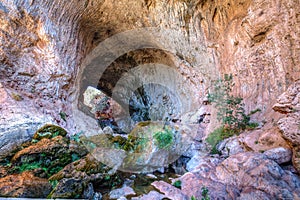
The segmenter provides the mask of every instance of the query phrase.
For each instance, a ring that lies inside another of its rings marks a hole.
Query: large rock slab
[[[293,163],[298,172],[300,172],[300,155],[299,151],[300,141],[300,80],[291,85],[278,99],[277,101],[278,103],[273,106],[274,110],[284,114],[286,114],[286,116],[282,118],[278,121],[278,125],[279,129],[281,132],[283,137],[291,144],[293,151]]]
[[[4,197],[8,197],[37,198],[46,198],[47,196],[51,191],[52,187],[48,181],[49,180],[36,177],[30,172],[23,172],[25,173],[14,175],[10,175],[0,179],[0,196]]]
[[[232,185],[238,188],[242,192],[240,193],[244,195],[255,194],[256,197],[263,196],[267,197],[269,199],[284,198],[296,199],[300,198],[300,178],[296,175],[288,171],[283,170],[277,163],[273,161],[268,159],[266,155],[257,153],[246,152],[234,155],[225,160],[217,167],[215,172],[217,180],[227,185]]]

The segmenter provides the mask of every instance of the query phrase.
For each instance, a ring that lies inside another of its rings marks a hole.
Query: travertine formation
[[[274,116],[271,107],[275,102],[276,97],[284,92],[288,86],[300,77],[299,52],[299,3],[295,1],[280,0],[276,1],[249,0],[203,1],[167,1],[143,0],[133,1],[123,0],[116,2],[105,0],[82,1],[78,2],[59,0],[50,2],[46,1],[21,1],[13,2],[6,0],[2,0],[0,4],[1,34],[1,83],[6,90],[19,96],[23,102],[34,102],[34,107],[46,115],[51,116],[53,120],[70,129],[75,124],[72,120],[72,112],[69,102],[74,100],[74,82],[77,77],[81,62],[98,44],[117,33],[137,28],[156,27],[160,29],[161,33],[175,39],[170,53],[158,50],[148,50],[128,52],[123,58],[117,59],[109,69],[115,73],[111,80],[135,65],[157,62],[166,64],[170,66],[174,65],[181,74],[194,84],[194,90],[200,93],[191,95],[193,99],[205,96],[211,80],[216,78],[219,73],[232,73],[235,77],[236,85],[234,91],[244,97],[247,111],[259,108],[263,111],[258,118],[270,121]],[[109,93],[110,89],[106,81],[110,77],[104,76],[105,80],[101,82],[103,89]],[[67,122],[61,119],[59,112],[67,113]],[[145,35],[145,40],[150,40],[150,37]],[[187,45],[178,41],[188,41]]]
[[[120,0],[87,0],[83,1],[57,0],[21,0],[17,1],[0,0],[0,159],[12,156],[12,151],[18,151],[21,144],[30,140],[38,127],[48,122],[58,124],[73,134],[84,124],[94,130],[98,129],[97,124],[86,109],[83,94],[88,86],[96,87],[109,96],[113,96],[115,87],[120,86],[134,85],[132,75],[139,66],[146,66],[148,70],[135,72],[146,77],[144,81],[152,82],[151,73],[155,75],[157,83],[167,83],[177,89],[174,96],[180,100],[174,107],[184,110],[183,119],[190,122],[202,123],[195,134],[195,148],[189,152],[192,159],[188,166],[189,172],[182,177],[182,191],[161,181],[154,184],[164,195],[153,192],[141,198],[190,198],[192,194],[201,197],[201,184],[206,185],[210,191],[220,190],[211,194],[212,199],[222,197],[229,199],[272,199],[276,198],[289,199],[299,199],[299,177],[286,169],[292,156],[293,166],[300,172],[300,50],[300,5],[298,0]],[[203,152],[197,154],[201,140],[204,135],[212,131],[218,124],[215,110],[207,104],[207,95],[216,79],[230,73],[234,75],[234,93],[244,98],[245,108],[248,113],[258,108],[262,111],[253,115],[252,119],[260,124],[259,128],[223,142],[218,147],[227,158],[210,158]],[[12,178],[20,180],[17,185],[25,179],[41,181],[41,185],[31,185],[28,189],[43,187],[48,191],[49,185],[45,180],[36,179],[29,172],[21,175],[13,175],[2,179],[4,185]],[[162,76],[169,73],[151,72],[149,66],[168,66],[177,77]],[[76,181],[65,180],[59,184],[67,186],[77,185]],[[125,94],[125,88],[119,87],[121,94]],[[22,194],[28,192],[21,185]],[[124,102],[115,99],[120,105]],[[57,198],[61,195],[58,189]],[[196,171],[205,173],[198,175]]]
[[[286,116],[282,118],[278,121],[278,126],[281,132],[283,137],[289,142],[293,150],[293,163],[296,168],[297,168],[298,172],[300,172],[300,81],[297,81],[288,88],[286,92],[281,95],[278,99],[276,104],[272,107],[275,111],[280,112],[286,114]]]

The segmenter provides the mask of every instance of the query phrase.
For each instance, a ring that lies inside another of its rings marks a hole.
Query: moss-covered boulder
[[[48,197],[51,198],[91,198],[86,193],[90,193],[91,189],[90,185],[92,184],[97,185],[98,191],[100,187],[104,192],[117,186],[121,186],[123,182],[118,173],[114,174],[107,173],[112,169],[97,160],[89,153],[87,156],[69,164],[56,174],[49,178],[50,182],[56,183],[56,185]]]
[[[37,143],[33,143],[15,154],[11,160],[12,167],[11,165],[10,171],[13,173],[19,173],[25,171],[34,171],[37,176],[42,177],[49,177],[58,172],[70,163],[81,158],[88,153],[84,148],[74,148],[81,145],[73,141],[71,143],[69,138],[65,137],[59,135],[55,137],[50,139],[44,138]]]
[[[95,135],[90,137],[83,137],[82,140],[93,156],[99,161],[109,166],[115,170],[120,169],[118,170],[129,172],[134,172],[138,173],[143,172],[149,172],[154,171],[171,163],[180,157],[189,146],[190,142],[190,139],[185,132],[177,127],[170,125],[166,125],[161,122],[152,122],[148,121],[138,123],[128,136],[127,138],[120,136],[122,135],[115,136],[104,134]]]
[[[38,141],[44,138],[48,138],[49,139],[58,136],[63,136],[63,137],[67,135],[67,131],[60,127],[55,125],[49,124],[44,125],[44,126],[37,130],[33,136],[33,141]]]

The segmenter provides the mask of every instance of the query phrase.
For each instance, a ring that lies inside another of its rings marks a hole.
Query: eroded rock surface
[[[58,0],[22,1],[0,0],[0,80],[0,158],[13,155],[22,143],[30,140],[36,127],[47,122],[55,122],[70,130],[76,130],[78,121],[83,121],[80,115],[75,122],[71,105],[79,106],[77,100],[79,90],[91,85],[81,85],[77,82],[89,83],[111,95],[112,90],[123,75],[139,65],[154,63],[169,66],[177,72],[188,87],[178,89],[191,105],[185,105],[184,110],[202,104],[213,80],[225,73],[234,75],[235,86],[232,90],[244,98],[247,113],[259,107],[263,111],[252,117],[258,121],[271,123],[286,114],[278,123],[282,136],[291,144],[294,166],[300,171],[299,112],[300,42],[299,2],[295,0],[237,0],[211,1],[127,0],[113,1],[109,0],[75,1]],[[186,175],[186,182],[193,180],[199,184],[205,183],[210,191],[219,189],[224,198],[256,199],[299,198],[299,178],[293,174],[280,168],[278,164],[287,162],[290,158],[289,147],[272,127],[268,131],[258,130],[243,137],[231,139],[224,142],[221,150],[228,159],[194,157],[189,166],[190,173]],[[102,42],[118,33],[144,27],[155,27],[158,32],[154,34],[130,35],[128,42],[123,39],[114,46],[128,47],[135,42],[140,45],[138,49],[124,48],[114,55],[112,46],[106,46],[104,57],[108,59],[114,58],[102,75],[95,70],[85,72],[84,58]],[[18,162],[24,157],[29,157],[58,148],[66,149],[65,141],[56,141],[44,138],[33,148],[24,149],[12,160]],[[192,184],[184,184],[183,190],[186,194],[170,185],[161,182],[159,188],[172,198],[179,194],[178,198],[190,198],[191,194],[200,195],[202,189]],[[215,124],[216,118],[212,110],[209,119],[211,123],[200,128],[210,130]],[[62,186],[77,186],[78,181],[69,176]],[[291,86],[279,99],[277,104],[272,109],[275,99]],[[87,184],[81,192],[89,193],[91,189]],[[59,180],[63,180],[68,173],[62,173]],[[205,131],[201,129],[201,134],[195,134],[199,139]],[[199,178],[197,172],[207,172]],[[80,171],[78,177],[87,176]],[[266,152],[262,154],[243,151]],[[170,78],[160,77],[164,81]],[[217,198],[216,194],[212,193],[213,198]],[[159,48],[168,46],[167,50]],[[78,169],[72,165],[71,170]],[[1,169],[3,175],[7,172]],[[155,49],[144,48],[149,46]]]
[[[188,199],[192,196],[199,198],[203,197],[202,193],[203,187],[208,188],[210,199],[216,199],[220,198],[229,199],[256,199],[275,199],[279,198],[286,199],[296,199],[300,198],[300,178],[289,171],[284,170],[275,162],[269,159],[266,155],[258,153],[246,152],[233,155],[221,162],[221,163],[214,166],[206,167],[206,170],[196,170],[189,172],[177,179],[181,181],[181,190],[180,190],[169,184],[161,181],[152,183],[155,187],[169,198],[174,199]]]
[[[278,99],[278,103],[273,106],[274,110],[281,113],[286,114],[286,116],[282,118],[278,121],[278,126],[281,132],[283,137],[291,144],[293,151],[293,163],[295,168],[300,172],[300,81],[297,81],[289,87],[287,91],[282,94]]]
[[[49,183],[47,179],[43,179],[38,177],[36,177],[30,172],[23,172],[25,173],[14,175],[10,175],[0,179],[0,196],[5,197],[31,198],[46,198],[47,196],[50,192],[52,188],[51,184]]]
[[[222,162],[216,169],[216,175],[218,180],[223,183],[227,185],[232,185],[240,189],[242,193],[252,193],[259,197],[262,193],[270,199],[275,198],[292,198],[296,199],[299,198],[300,190],[300,180],[298,176],[292,174],[291,172],[282,170],[280,166],[275,162],[271,160],[267,159],[266,155],[255,153],[242,153],[230,157]]]

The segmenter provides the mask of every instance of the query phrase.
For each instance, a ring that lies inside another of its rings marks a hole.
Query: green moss
[[[246,129],[251,130],[252,130],[258,127],[259,125],[259,124],[255,122],[252,122],[247,124]]]
[[[261,109],[257,108],[258,109],[253,110],[248,114],[249,116],[254,114],[258,112],[261,112]]]
[[[71,156],[72,160],[72,162],[74,162],[80,159],[80,157],[77,153],[73,153]]]
[[[60,112],[59,114],[62,120],[63,119],[66,123],[67,114],[64,112]]]
[[[166,149],[170,147],[174,142],[174,139],[173,134],[171,129],[166,128],[162,131],[156,132],[153,136],[155,141],[154,141],[157,146],[161,149]]]
[[[49,182],[51,185],[53,189],[57,186],[58,182],[58,180],[52,180],[54,181],[50,180]]]
[[[217,145],[219,142],[236,134],[238,132],[234,131],[236,130],[226,129],[222,126],[223,127],[220,127],[216,129],[211,133],[209,135],[206,140],[212,147]]]
[[[216,129],[211,133],[209,135],[206,140],[206,142],[210,144],[212,148],[211,154],[220,154],[216,147],[219,142],[227,138],[231,137],[236,134],[238,134],[238,132],[237,130],[233,130],[224,128],[224,126],[222,126]]]
[[[28,171],[37,169],[42,168],[42,163],[39,161],[34,161],[36,162],[28,163],[23,163],[19,166],[14,166],[12,169],[13,172],[16,172],[21,173],[25,171]]]
[[[181,182],[182,181],[178,180],[174,182],[173,185],[174,186],[177,188],[181,189]]]
[[[60,135],[64,137],[65,136],[67,135],[67,131],[60,127],[55,125],[50,124],[46,124],[46,125],[39,129],[37,131],[34,135],[33,137],[33,141],[35,141],[35,142],[44,138],[53,138]]]
[[[147,138],[140,136],[135,136],[129,135],[128,138],[124,144],[123,147],[124,150],[130,152],[139,153],[143,151],[148,147],[149,143],[149,138]]]
[[[61,170],[68,164],[77,159],[79,159],[78,155],[74,153],[72,154],[69,150],[65,149],[61,149],[59,150],[55,150],[55,152],[44,152],[36,154],[32,154],[24,155],[19,159],[19,161],[13,163],[10,168],[9,171],[10,174],[15,173],[21,173],[25,171],[31,171],[36,169],[40,169],[43,171],[38,173],[40,173],[49,178],[51,176],[57,173]]]

